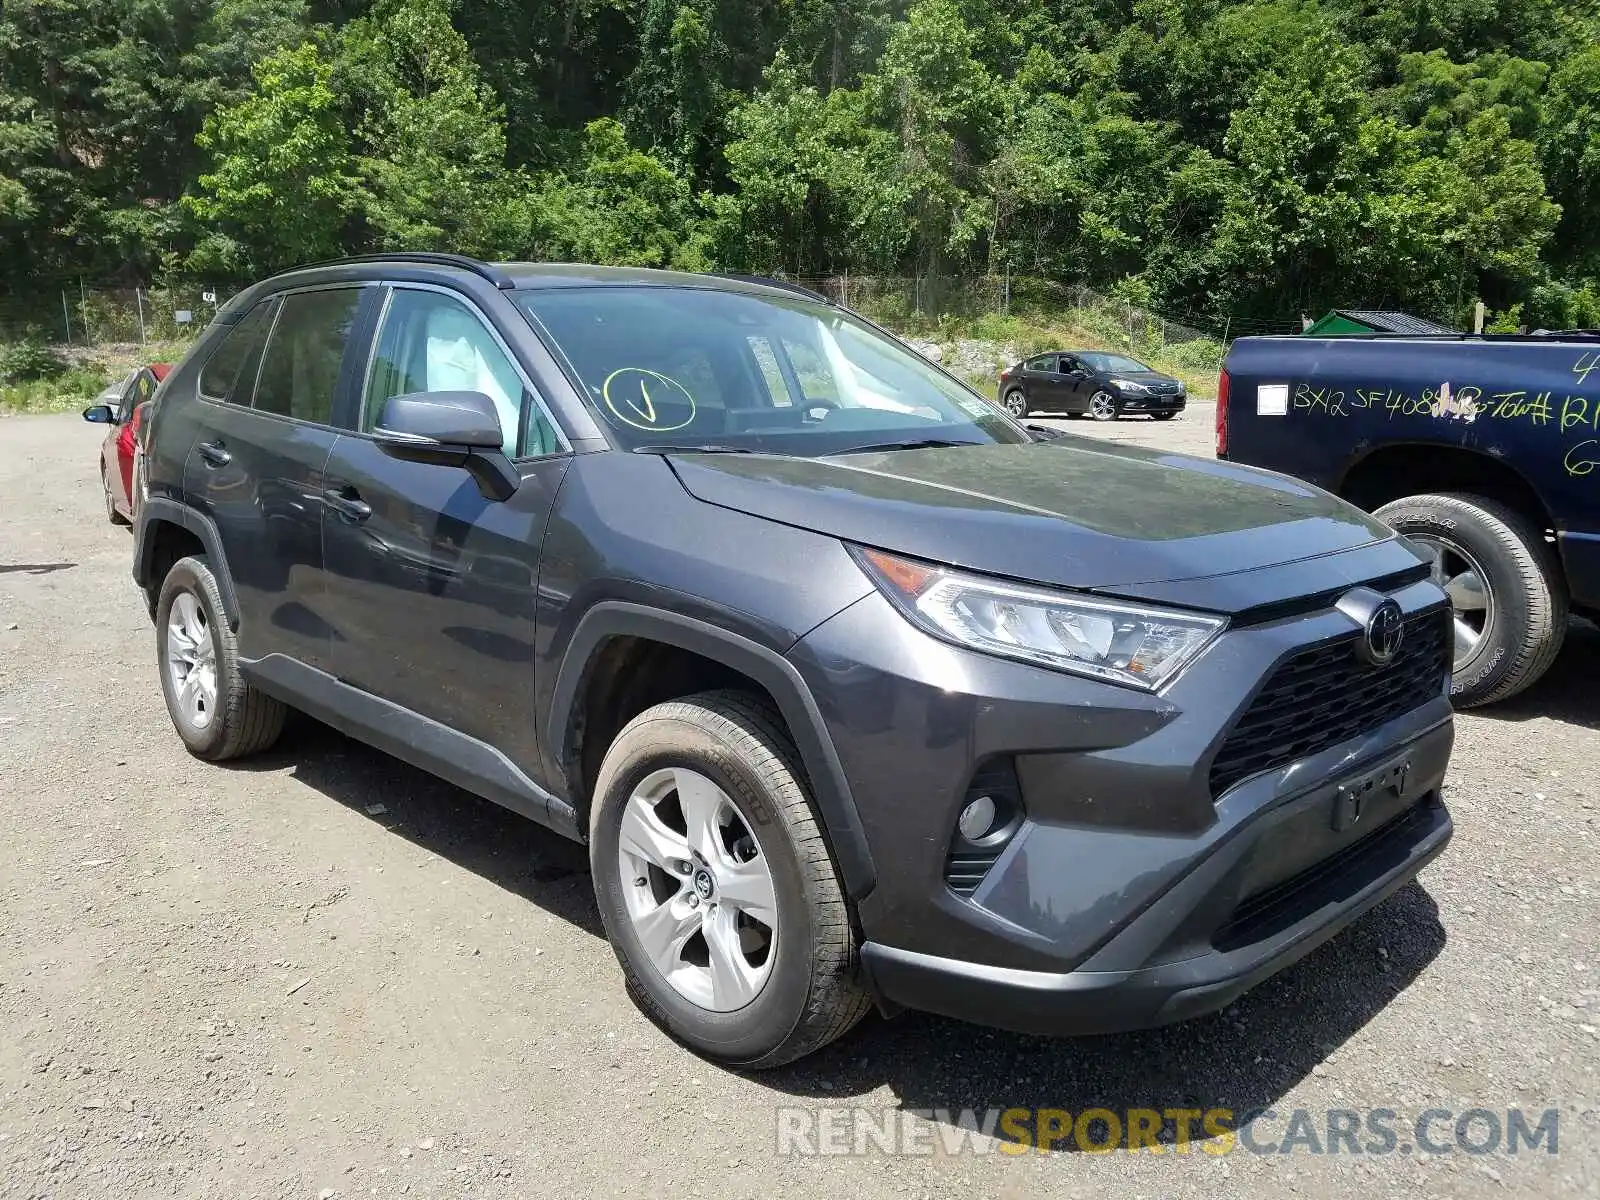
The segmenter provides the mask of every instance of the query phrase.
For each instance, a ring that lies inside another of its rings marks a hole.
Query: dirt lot
[[[1345,934],[1213,1019],[1143,1035],[1076,1041],[1021,1038],[929,1018],[870,1019],[842,1042],[799,1066],[751,1079],[713,1068],[669,1043],[630,1004],[598,925],[583,852],[534,826],[304,720],[264,759],[218,768],[187,757],[169,726],[154,673],[152,632],[129,576],[130,536],[104,522],[93,466],[100,430],[65,416],[0,419],[0,1053],[0,1196],[703,1196],[1459,1196],[1600,1194],[1600,777],[1600,632],[1578,623],[1552,677],[1521,701],[1461,719],[1449,798],[1458,827],[1454,844],[1420,879]],[[808,1157],[777,1154],[780,1107],[799,1106],[801,1123],[844,1104],[884,1111],[973,1107],[1273,1109],[1257,1145],[1283,1142],[1299,1108],[1326,1150],[1327,1109],[1395,1109],[1399,1143],[1392,1154],[1232,1153],[985,1153]],[[1477,1156],[1452,1147],[1454,1114],[1558,1109],[1559,1147]],[[1200,405],[1172,424],[1071,425],[1077,431],[1208,453],[1211,411]],[[1438,1156],[1411,1146],[1413,1121],[1431,1107],[1453,1114],[1431,1126]]]

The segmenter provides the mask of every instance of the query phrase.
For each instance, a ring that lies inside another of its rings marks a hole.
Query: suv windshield
[[[626,448],[685,447],[812,455],[926,442],[984,443],[1029,441],[1028,436],[977,395],[851,315],[818,302],[691,287],[610,287],[534,289],[517,293],[516,301],[557,352],[594,407]]]

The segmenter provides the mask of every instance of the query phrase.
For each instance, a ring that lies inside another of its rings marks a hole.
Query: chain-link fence
[[[791,281],[827,295],[831,299],[862,312],[895,312],[909,318],[969,317],[992,313],[1042,313],[1102,310],[1122,323],[1125,336],[1141,338],[1153,335],[1174,343],[1209,336],[1199,328],[1171,321],[1087,287],[1030,276],[996,275],[974,276],[845,276],[793,277]]]
[[[991,330],[1001,340],[1011,340],[1028,327],[1056,331],[1198,371],[1216,370],[1221,364],[1229,337],[1266,329],[1233,329],[1231,321],[1185,324],[1085,286],[1028,276],[992,275],[972,277],[931,276],[901,277],[838,275],[821,277],[791,276],[788,281],[810,288],[885,325],[904,332],[930,334],[956,326],[967,326],[980,336]],[[1286,322],[1272,332],[1296,332],[1298,322]]]
[[[232,287],[196,281],[174,281],[146,287],[104,286],[73,279],[25,293],[0,294],[0,343],[39,342],[57,345],[90,347],[111,344],[144,344],[185,340],[203,328],[234,291]]]

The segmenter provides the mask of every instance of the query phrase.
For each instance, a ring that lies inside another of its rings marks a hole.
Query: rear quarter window
[[[219,402],[248,402],[256,366],[271,320],[276,301],[270,298],[259,303],[241,318],[213,349],[202,368],[199,380],[199,392],[205,398]],[[243,387],[238,386],[243,378]]]

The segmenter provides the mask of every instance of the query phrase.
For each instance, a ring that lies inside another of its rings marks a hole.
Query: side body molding
[[[496,748],[385,699],[349,685],[327,673],[280,654],[270,654],[258,660],[241,660],[241,668],[252,684],[334,728],[399,759],[575,839],[579,838],[570,807],[534,782]]]
[[[548,717],[541,725],[546,761],[563,764],[570,760],[569,747],[581,687],[599,650],[609,638],[624,636],[642,637],[680,647],[736,670],[761,684],[774,698],[793,738],[809,777],[811,791],[849,895],[856,900],[870,893],[876,881],[875,869],[848,782],[816,701],[796,668],[779,653],[752,640],[692,617],[625,601],[603,601],[594,605],[581,619],[561,660]]]

